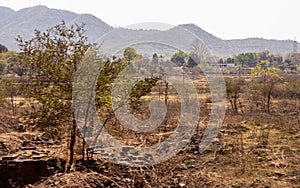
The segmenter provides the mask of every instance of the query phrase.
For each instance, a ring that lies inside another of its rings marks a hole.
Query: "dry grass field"
[[[300,98],[290,98],[283,96],[277,96],[273,98],[271,112],[266,112],[255,103],[247,90],[247,82],[240,95],[240,105],[237,112],[233,111],[229,102],[227,102],[226,114],[219,134],[208,149],[200,153],[198,147],[207,124],[210,114],[211,103],[209,89],[205,77],[193,77],[198,93],[200,105],[200,116],[197,128],[188,145],[183,148],[177,155],[160,164],[148,167],[134,168],[111,163],[98,155],[93,156],[94,161],[91,165],[85,166],[79,162],[73,167],[73,171],[69,174],[57,174],[45,178],[33,185],[27,185],[27,187],[83,187],[130,187],[254,187],[300,187]],[[9,104],[2,103],[0,126],[0,140],[6,144],[9,154],[16,154],[25,155],[18,148],[27,141],[31,146],[35,146],[40,150],[49,150],[45,157],[55,156],[67,159],[68,154],[67,145],[69,141],[68,129],[64,128],[65,133],[60,133],[60,138],[36,131],[27,126],[25,132],[17,131],[22,120],[19,116],[26,109],[26,105],[17,106],[17,114],[12,115]],[[145,147],[164,141],[177,127],[180,116],[180,98],[171,86],[168,92],[167,113],[164,123],[155,130],[147,133],[138,133],[128,129],[121,125],[116,118],[112,117],[107,123],[106,128],[113,137],[127,145]],[[165,102],[164,85],[155,87],[149,95],[144,97],[145,102],[139,108],[133,111],[134,116],[142,120],[149,118],[148,103],[153,98],[159,98]],[[76,160],[81,158],[82,138],[78,138],[76,144]],[[47,137],[47,142],[37,146],[37,138]],[[99,109],[100,119],[105,120],[105,111]]]

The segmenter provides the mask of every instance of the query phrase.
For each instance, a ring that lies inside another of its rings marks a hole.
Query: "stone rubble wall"
[[[0,187],[4,187],[6,188],[23,186],[27,184],[32,184],[38,181],[44,177],[47,177],[54,174],[55,173],[59,173],[64,171],[65,163],[66,163],[63,159],[57,158],[52,158],[54,159],[42,160],[25,160],[21,161],[7,160],[1,160],[0,163]]]

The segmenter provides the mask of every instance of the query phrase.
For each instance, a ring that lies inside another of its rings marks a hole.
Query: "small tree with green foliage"
[[[175,53],[171,58],[171,61],[177,65],[178,66],[184,66],[186,63],[189,56],[188,54],[181,50],[180,50],[176,52]]]
[[[94,45],[88,43],[87,38],[84,34],[84,25],[68,26],[64,22],[48,29],[44,32],[36,30],[32,39],[26,40],[19,36],[17,41],[24,57],[24,62],[29,74],[29,87],[27,88],[31,97],[37,101],[41,108],[28,115],[29,121],[37,127],[41,129],[49,131],[54,129],[59,131],[62,125],[68,125],[70,132],[69,159],[66,171],[69,172],[73,163],[74,157],[74,148],[76,140],[77,124],[74,112],[72,109],[72,91],[75,74],[81,61],[88,49]],[[100,59],[101,63],[104,63],[104,67],[99,74],[96,90],[96,105],[101,106],[105,105],[109,108],[111,104],[111,89],[114,80],[124,67],[142,57],[136,53],[134,48],[127,48],[124,53],[124,59],[112,61]],[[137,89],[136,92],[141,92],[137,95],[132,94],[133,102],[146,92]],[[142,83],[141,87],[145,87]],[[149,82],[150,86],[153,83]]]
[[[267,112],[270,112],[270,106],[272,94],[274,87],[274,85],[283,79],[279,74],[279,72],[278,74],[279,68],[272,66],[271,66],[269,61],[267,60],[263,60],[265,61],[261,61],[254,69],[252,73],[252,77],[258,79],[259,82],[262,83],[261,90],[262,94],[264,98],[266,108]]]
[[[156,64],[160,63],[159,62],[159,57],[157,53],[154,53],[152,57],[152,62]]]
[[[84,25],[68,26],[63,22],[62,23],[48,29],[44,33],[36,29],[32,39],[26,40],[19,36],[17,41],[23,56],[25,65],[29,71],[30,80],[28,90],[33,98],[38,101],[41,107],[32,114],[29,117],[33,124],[45,130],[53,130],[52,128],[59,129],[62,124],[71,125],[71,138],[69,147],[70,151],[70,156],[67,168],[69,172],[73,163],[75,140],[76,142],[76,136],[77,124],[71,107],[72,103],[72,88],[74,75],[81,60],[84,54],[91,45],[87,42],[87,38],[84,34]]]
[[[248,66],[251,64],[252,64],[257,61],[257,57],[256,53],[252,52],[250,52],[246,53],[238,54],[237,57],[236,55],[234,59],[236,64],[243,66],[241,67]]]
[[[8,51],[7,47],[1,44],[0,45],[0,53],[7,52]]]
[[[128,63],[129,64],[134,62],[142,58],[143,57],[139,54],[137,52],[135,49],[136,48],[128,47],[126,48],[125,49],[123,55],[123,61]]]

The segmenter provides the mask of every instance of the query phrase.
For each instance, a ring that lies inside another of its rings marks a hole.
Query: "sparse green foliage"
[[[189,56],[188,55],[188,54],[181,50],[177,51],[171,58],[171,61],[177,65],[178,66],[184,66],[186,63]]]
[[[124,63],[125,62],[129,63],[127,64],[132,63],[142,58],[142,56],[141,55],[137,53],[135,49],[131,47],[127,47],[124,51],[123,56]]]
[[[257,57],[256,53],[252,52],[248,52],[250,53],[243,53],[236,56],[235,57],[234,59],[236,64],[241,65],[242,67],[246,66],[250,66],[248,65],[255,63],[257,61]]]
[[[272,66],[271,66],[269,61],[267,60],[263,60],[265,61],[261,61],[254,69],[252,73],[252,77],[259,78],[262,83],[262,87],[261,88],[262,94],[266,103],[267,112],[270,112],[270,105],[272,94],[274,87],[274,85],[283,79],[279,74],[279,72],[278,74],[279,68]]]
[[[24,69],[19,69],[17,68],[22,68],[21,66],[17,66],[23,64],[20,62],[23,62],[23,58],[21,54],[22,53],[20,53],[13,51],[7,51],[0,53],[0,76],[1,74],[12,73],[16,73],[20,75],[22,75],[26,72],[25,71]]]
[[[30,86],[28,89],[32,97],[39,101],[42,106],[34,120],[41,128],[51,126],[58,126],[63,121],[71,122],[72,117],[71,108],[72,90],[72,86],[75,72],[81,58],[90,45],[87,43],[87,39],[83,34],[84,31],[83,26],[72,26],[69,28],[63,23],[51,28],[44,32],[36,30],[33,38],[27,41],[20,37],[17,40],[23,55],[25,65],[29,70],[30,82]]]
[[[152,62],[158,64],[159,62],[159,58],[157,54],[158,53],[154,53],[152,58]]]
[[[69,171],[73,163],[74,149],[77,126],[73,112],[71,108],[72,100],[72,88],[74,76],[81,59],[86,51],[91,46],[87,41],[87,37],[83,35],[84,33],[84,25],[79,25],[68,27],[64,22],[51,28],[50,28],[43,32],[36,30],[32,39],[26,40],[19,36],[17,41],[23,56],[25,65],[29,72],[30,81],[28,89],[32,98],[38,101],[41,107],[29,116],[32,123],[40,128],[45,129],[53,127],[58,127],[63,124],[71,126],[70,155],[67,171]]]
[[[119,59],[115,59],[114,61],[107,60],[104,64],[100,73],[98,77],[96,88],[96,96],[95,102],[97,107],[102,109],[103,107],[107,109],[111,109],[112,105],[112,100],[111,91],[115,80],[124,68],[128,65],[126,61],[125,62]],[[129,96],[129,102],[133,109],[137,109],[139,105],[143,104],[142,96],[144,96],[150,92],[152,87],[156,85],[158,78],[147,78],[136,83],[134,87],[133,87]],[[124,55],[128,54],[128,51],[135,52],[135,48],[125,48]],[[128,56],[123,56],[123,60],[128,58]],[[138,54],[136,57],[140,58]],[[127,82],[123,84],[128,84]]]
[[[230,64],[228,63],[234,63],[235,62],[234,58],[228,58],[226,59],[226,63]]]
[[[105,107],[106,108],[111,108],[112,104],[111,93],[113,83],[121,71],[126,67],[127,63],[117,60],[113,61],[107,60],[104,64],[100,73],[98,77],[98,80],[96,86],[95,93],[96,91],[95,100],[96,106],[99,108]]]
[[[8,50],[6,46],[5,48],[5,46],[0,44],[0,53],[7,52]]]
[[[158,78],[146,78],[146,79],[139,81],[132,89],[130,96],[130,105],[131,105],[133,109],[137,109],[144,101],[143,102],[142,97],[149,93],[150,93],[151,89],[155,86],[158,80]]]

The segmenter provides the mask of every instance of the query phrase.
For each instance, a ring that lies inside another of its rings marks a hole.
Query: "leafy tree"
[[[3,46],[5,45],[0,44],[0,53],[7,52],[8,51],[7,47]]]
[[[112,107],[112,88],[116,85],[115,81],[119,74],[123,71],[126,66],[132,66],[127,64],[129,62],[124,61],[124,57],[120,59],[114,58],[112,59],[114,60],[99,58],[97,52],[90,57],[92,62],[97,64],[101,63],[101,72],[99,73],[97,82],[95,86],[95,104],[97,108],[102,121],[103,127],[105,127],[110,120],[115,117],[115,112],[123,105],[129,104],[133,110],[138,110],[138,107],[144,102],[142,97],[150,92],[152,87],[156,85],[158,78],[147,78],[136,83],[132,89],[130,95],[126,99],[121,96],[122,100],[114,110]],[[83,153],[83,160],[84,158],[85,142],[83,139],[83,145],[82,149]],[[100,135],[101,129],[99,129],[95,136],[96,138]],[[90,68],[85,65],[85,67],[81,67],[80,71]],[[123,84],[121,81],[121,86],[128,84],[128,82],[124,80]],[[83,127],[84,133],[85,136],[85,130],[89,130],[89,127]],[[92,124],[90,125],[93,130]]]
[[[100,73],[96,87],[96,97],[95,101],[98,108],[111,108],[112,102],[111,96],[111,92],[113,84],[115,80],[119,74],[128,64],[133,63],[138,60],[142,60],[142,56],[137,53],[135,49],[131,47],[127,47],[124,51],[122,59],[116,59],[116,58],[112,61],[108,59],[104,64]],[[141,97],[147,94],[155,85],[158,80],[157,78],[147,78],[137,83],[132,89],[129,100],[133,108],[137,108],[142,102]],[[155,53],[152,57],[158,61],[159,56]]]
[[[127,47],[124,51],[123,56],[123,60],[129,64],[134,62],[142,58],[142,56],[141,55],[137,53],[135,49],[131,47]]]
[[[226,61],[227,64],[232,63],[234,63],[234,58],[227,58]]]
[[[69,160],[66,171],[70,171],[74,157],[74,149],[76,138],[77,125],[74,113],[71,107],[72,103],[72,90],[75,73],[86,51],[93,46],[87,42],[87,37],[83,35],[84,31],[84,25],[78,25],[67,27],[63,21],[62,23],[48,29],[44,32],[36,30],[32,39],[26,40],[19,36],[17,41],[24,57],[24,66],[28,69],[29,83],[28,91],[33,98],[38,101],[41,108],[32,113],[28,117],[30,122],[39,128],[46,130],[59,130],[61,124],[66,124],[70,126],[71,133],[69,149],[70,153]],[[141,58],[141,55],[137,54],[134,48],[125,48],[123,59],[114,59],[113,61],[101,59],[104,66],[101,71],[97,80],[95,102],[98,107],[111,108],[111,90],[114,80],[123,69],[127,65]],[[132,104],[136,104],[141,97],[147,93],[154,83],[153,79],[143,80],[130,96]],[[145,89],[139,88],[139,86],[147,88]],[[107,120],[112,116],[113,112],[110,115]]]
[[[142,99],[142,97],[149,93],[154,86],[156,86],[157,82],[159,79],[155,77],[151,78],[145,78],[145,79],[140,81],[132,88],[132,92],[131,92],[129,100],[130,102],[131,107],[135,110],[137,110],[140,105],[144,103],[144,102]]]
[[[16,74],[16,69],[14,70],[17,61],[18,62],[22,62],[22,55],[20,53],[13,51],[8,51],[0,53],[0,74],[3,73],[4,69],[8,70],[7,71],[7,73],[15,72]]]
[[[113,85],[115,80],[123,69],[127,66],[127,63],[119,59],[115,59],[114,61],[107,60],[104,64],[98,77],[98,80],[96,86],[96,95],[95,102],[98,109],[104,109],[109,112],[104,122],[104,124],[112,117],[114,112],[112,109],[112,97],[111,93]],[[150,78],[146,78],[136,83],[132,89],[128,99],[129,103],[134,110],[138,109],[139,106],[143,103],[142,96],[144,96],[150,92],[152,87],[156,85],[158,78],[154,77]],[[122,84],[127,84],[126,82]]]
[[[159,62],[159,58],[157,54],[158,53],[154,53],[152,58],[152,62],[158,64]]]
[[[257,54],[258,58],[258,61],[268,60],[269,55],[269,51],[265,51],[261,52]]]
[[[256,53],[252,52],[247,52],[249,53],[243,53],[236,56],[235,55],[235,59],[234,57],[235,61],[237,64],[243,66],[241,67],[248,66],[251,64],[252,64],[257,61],[257,57]]]
[[[177,65],[178,66],[183,66],[185,65],[188,58],[189,57],[188,54],[181,50],[177,51],[171,58],[171,61]]]
[[[107,60],[104,64],[100,73],[98,77],[98,83],[97,81],[95,92],[96,92],[95,99],[96,106],[99,108],[105,107],[106,108],[111,108],[112,103],[111,102],[111,96],[112,84],[117,77],[120,72],[126,67],[127,63],[116,59],[113,61]]]
[[[91,45],[87,42],[87,38],[84,34],[84,25],[79,25],[67,27],[63,21],[62,23],[48,29],[44,33],[36,29],[32,39],[28,40],[23,39],[21,36],[18,36],[17,41],[23,56],[25,65],[29,70],[30,81],[28,89],[32,97],[42,105],[42,108],[29,116],[32,122],[40,128],[45,129],[58,128],[60,125],[65,123],[71,126],[70,156],[67,168],[68,172],[73,164],[74,148],[76,137],[77,124],[71,107],[72,101],[72,88],[74,76],[78,65],[85,52]]]
[[[223,64],[224,62],[222,58],[220,58],[219,63],[219,64]]]
[[[271,98],[274,87],[274,85],[283,79],[278,73],[279,69],[279,68],[272,66],[271,66],[269,61],[267,60],[263,60],[265,61],[261,61],[254,69],[252,73],[252,77],[256,77],[259,78],[263,85],[261,89],[262,89],[262,93],[264,98],[265,99],[267,108],[267,112],[270,112],[270,106]]]

